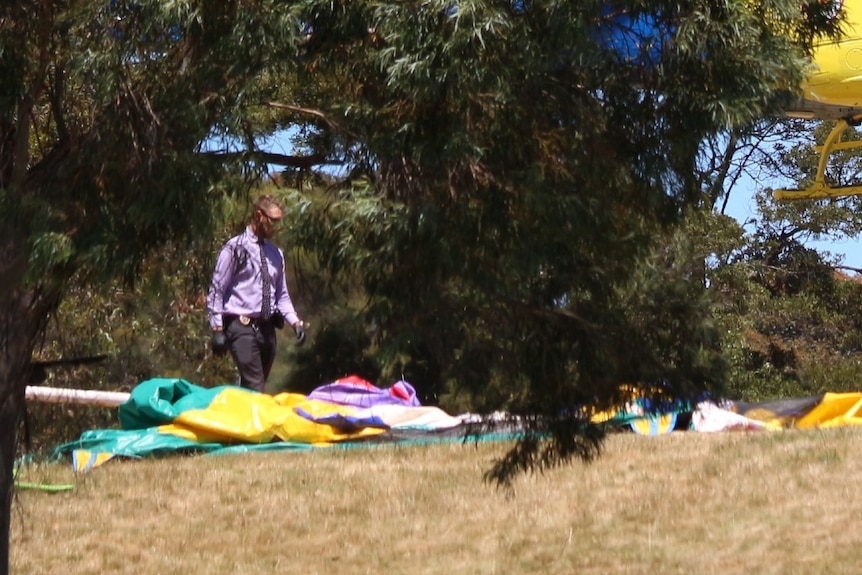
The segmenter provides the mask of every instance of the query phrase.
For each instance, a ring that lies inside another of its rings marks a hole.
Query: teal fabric
[[[240,453],[266,451],[302,450],[321,449],[329,448],[325,446],[316,446],[309,444],[290,442],[270,442],[272,443],[254,444],[239,444],[225,447],[209,452],[210,454],[217,455]]]
[[[55,457],[79,449],[97,452],[107,452],[126,457],[144,457],[148,455],[155,455],[171,453],[183,450],[208,451],[221,448],[222,444],[214,443],[199,443],[175,436],[158,432],[157,427],[147,429],[133,430],[115,430],[109,429],[85,431],[78,440],[57,447],[54,452]]]
[[[178,414],[191,409],[203,409],[209,406],[213,398],[227,386],[221,386],[207,389],[182,379],[155,378],[142,382],[133,389],[128,400],[118,407],[118,415],[121,426],[126,430],[144,429],[155,426],[172,423]]]
[[[172,435],[160,433],[157,427],[147,429],[135,430],[99,430],[85,431],[78,440],[61,445],[55,448],[53,455],[57,459],[75,450],[83,450],[112,453],[118,456],[133,458],[141,458],[154,455],[166,455],[184,451],[217,454],[240,453],[255,451],[264,451],[312,449],[313,445],[288,442],[276,442],[261,444],[241,444],[229,446],[219,443],[200,443]]]

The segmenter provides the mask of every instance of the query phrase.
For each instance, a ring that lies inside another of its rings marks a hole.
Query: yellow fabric
[[[787,416],[779,415],[768,409],[760,408],[754,408],[747,411],[743,414],[746,418],[764,423],[767,430],[777,430],[793,426],[794,423],[793,418]]]
[[[676,423],[676,414],[659,414],[657,415],[634,419],[630,422],[630,426],[637,434],[651,436],[666,434],[672,432]]]
[[[851,425],[862,425],[862,393],[826,393],[818,405],[802,417],[796,423],[796,427],[802,429],[836,427]]]
[[[239,388],[227,388],[214,398],[207,408],[186,410],[177,415],[172,424],[159,426],[158,431],[202,443],[209,442],[228,443],[232,442],[267,443],[277,440],[313,444],[329,443],[377,435],[386,430],[376,428],[368,428],[346,431],[312,421],[294,411],[298,407],[317,415],[330,413],[353,414],[355,409],[309,399],[304,395],[285,393],[274,396],[263,394],[253,394]]]
[[[94,452],[87,450],[74,450],[72,460],[75,473],[82,473],[101,465],[115,456],[114,454],[105,452]]]

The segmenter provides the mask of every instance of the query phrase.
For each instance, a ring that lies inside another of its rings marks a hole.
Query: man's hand
[[[214,330],[211,339],[211,348],[215,355],[220,356],[226,354],[229,349],[229,344],[225,333],[221,330]]]
[[[296,336],[296,346],[302,346],[306,339],[306,334],[304,330],[303,323],[299,322],[293,325]]]

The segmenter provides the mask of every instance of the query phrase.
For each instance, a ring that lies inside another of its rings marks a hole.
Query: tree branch
[[[326,155],[322,154],[314,154],[306,156],[289,155],[257,150],[255,151],[227,152],[203,152],[206,156],[224,160],[251,160],[258,161],[265,164],[271,164],[304,170],[310,170],[313,166],[330,165],[340,165],[344,162],[327,159]]]
[[[838,270],[847,270],[855,272],[857,274],[862,275],[862,268],[858,268],[850,266],[842,265],[836,265],[832,268]]]
[[[291,111],[299,114],[311,116],[320,119],[327,127],[331,131],[345,134],[354,139],[358,139],[355,135],[343,130],[340,125],[333,121],[322,111],[315,109],[306,108],[274,101],[269,101],[264,104],[273,108]]]

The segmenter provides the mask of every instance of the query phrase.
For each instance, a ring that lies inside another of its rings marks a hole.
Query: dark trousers
[[[272,322],[252,323],[244,326],[238,319],[233,319],[226,324],[225,329],[226,336],[230,345],[230,351],[240,375],[240,386],[263,392],[275,358],[277,341],[275,329]]]

